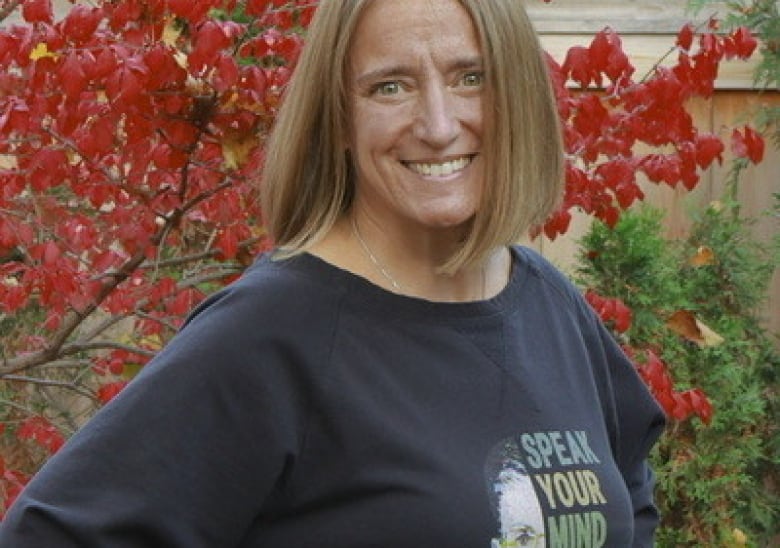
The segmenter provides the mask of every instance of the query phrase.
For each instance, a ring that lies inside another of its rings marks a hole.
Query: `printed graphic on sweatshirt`
[[[486,474],[492,508],[498,524],[498,536],[492,539],[490,548],[599,548],[605,545],[607,533],[606,519],[601,510],[607,502],[597,472],[601,459],[591,450],[586,431],[547,431],[532,433],[524,433],[501,442],[491,452],[486,463]]]

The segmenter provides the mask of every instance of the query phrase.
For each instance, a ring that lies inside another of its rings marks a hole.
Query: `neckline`
[[[477,316],[481,317],[500,314],[506,309],[509,303],[516,304],[528,272],[528,262],[518,247],[510,246],[512,268],[507,285],[497,294],[489,299],[472,301],[456,302],[429,301],[423,298],[395,293],[378,285],[359,275],[344,269],[310,253],[305,252],[290,258],[279,260],[268,259],[280,268],[297,272],[321,285],[323,291],[339,291],[346,300],[367,313],[373,311],[386,315],[390,314],[394,317],[419,318],[430,316],[440,319],[450,319],[455,320]]]

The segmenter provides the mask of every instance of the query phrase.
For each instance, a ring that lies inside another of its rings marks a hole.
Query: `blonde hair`
[[[488,83],[484,100],[484,122],[483,147],[486,183],[469,234],[458,250],[440,269],[451,274],[463,266],[480,262],[492,249],[518,241],[530,228],[540,225],[559,203],[563,186],[563,150],[557,112],[542,49],[520,0],[457,0],[471,16],[481,46]],[[373,0],[321,0],[308,34],[307,42],[290,83],[267,148],[261,186],[261,197],[265,224],[282,257],[301,253],[324,236],[352,204],[354,177],[344,142],[348,134],[346,76],[350,44],[362,13]]]

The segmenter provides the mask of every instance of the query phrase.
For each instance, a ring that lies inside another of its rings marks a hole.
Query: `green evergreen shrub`
[[[750,236],[749,222],[739,216],[737,203],[714,204],[698,215],[686,241],[667,241],[663,236],[662,213],[646,205],[625,214],[614,229],[597,222],[583,239],[577,274],[578,282],[606,296],[621,298],[634,312],[634,324],[622,336],[623,342],[637,349],[653,349],[668,364],[678,389],[701,387],[716,407],[710,426],[695,419],[671,423],[652,456],[658,479],[657,499],[663,516],[658,535],[658,547],[705,546],[709,547],[768,546],[778,531],[778,427],[778,371],[780,356],[773,346],[772,335],[762,329],[758,312],[778,257],[778,246],[759,243]],[[667,324],[669,317],[684,309],[722,338],[699,344],[679,336]]]

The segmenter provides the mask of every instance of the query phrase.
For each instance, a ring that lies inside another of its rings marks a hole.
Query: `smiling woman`
[[[294,547],[338,548],[443,546],[477,548],[532,546],[585,547],[651,546],[657,518],[646,455],[662,429],[663,416],[632,365],[575,288],[542,257],[512,242],[550,213],[561,195],[562,146],[552,94],[538,40],[518,0],[322,0],[269,145],[262,180],[266,222],[278,247],[258,259],[239,280],[201,304],[169,345],[40,471],[11,509],[0,529],[0,544],[20,548],[45,546]]]

